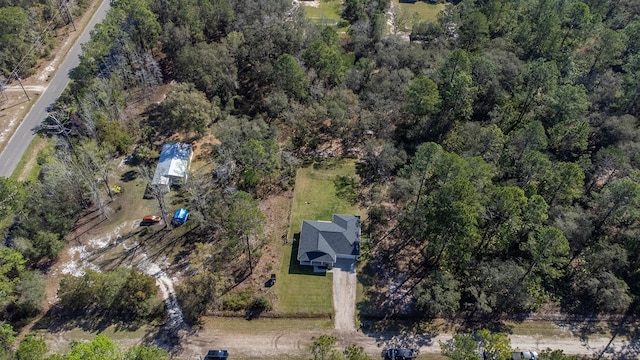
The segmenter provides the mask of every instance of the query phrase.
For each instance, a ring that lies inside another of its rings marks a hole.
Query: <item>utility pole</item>
[[[24,93],[28,100],[29,102],[30,100],[30,98],[27,92],[22,83],[22,79],[19,76],[15,70],[12,75],[17,79]]]
[[[65,13],[67,18],[67,21],[71,23],[74,31],[76,31],[76,28],[72,17],[70,12],[68,8],[68,0],[61,0],[60,3],[60,11]]]
[[[6,93],[5,94],[6,81],[3,76],[1,80],[0,78],[0,92],[2,96],[0,96],[0,103],[2,103],[2,98],[3,96],[4,100],[8,100],[8,97]]]

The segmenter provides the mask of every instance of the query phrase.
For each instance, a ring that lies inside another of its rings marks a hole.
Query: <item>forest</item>
[[[50,0],[24,0],[20,1],[2,0],[0,4],[0,85],[4,85],[5,81],[17,76],[25,78],[33,74],[36,63],[39,58],[49,57],[58,37],[57,31],[72,21],[73,17],[83,13],[88,6],[89,1],[85,0],[74,1],[70,3],[66,2],[66,6],[62,6],[62,2]]]
[[[57,256],[81,211],[95,208],[107,215],[113,159],[130,154],[144,167],[154,163],[163,140],[177,134],[208,149],[204,157],[214,170],[194,177],[180,190],[192,210],[200,240],[191,259],[198,271],[185,287],[197,292],[183,295],[192,305],[194,319],[218,304],[201,303],[227,287],[224,264],[241,252],[248,238],[261,236],[263,219],[257,203],[291,187],[297,166],[327,157],[357,158],[360,179],[358,200],[367,211],[367,271],[383,265],[388,274],[376,279],[371,271],[365,314],[393,313],[427,318],[465,316],[511,316],[532,312],[550,304],[566,314],[637,314],[640,291],[640,157],[640,3],[633,0],[465,0],[448,4],[435,21],[414,23],[408,39],[388,31],[389,0],[346,0],[340,14],[348,30],[319,26],[305,18],[303,6],[287,0],[114,0],[106,21],[96,29],[72,75],[72,82],[42,129],[59,140],[54,152],[39,155],[42,171],[33,183],[0,178],[0,218],[11,217],[0,259],[0,315],[6,331],[37,310],[39,269]],[[144,100],[158,86],[173,83],[172,89],[161,104],[150,104],[143,118],[126,111],[127,103]],[[208,259],[204,255],[210,238],[226,240],[228,258]],[[402,290],[402,304],[388,300],[387,276]],[[14,307],[24,307],[24,316],[12,317]]]

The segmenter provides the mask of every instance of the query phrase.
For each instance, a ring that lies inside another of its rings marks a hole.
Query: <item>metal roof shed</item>
[[[161,152],[159,161],[151,184],[156,186],[163,185],[169,188],[172,184],[179,183],[182,179],[186,180],[188,176],[188,172],[190,165],[193,153],[191,145],[183,143],[176,143],[178,142],[164,144]]]

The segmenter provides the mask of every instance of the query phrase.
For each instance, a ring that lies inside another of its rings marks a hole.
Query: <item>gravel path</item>
[[[333,269],[333,301],[335,314],[334,325],[335,330],[339,332],[355,332],[355,315],[357,279],[355,267],[355,261],[351,260],[338,260]]]

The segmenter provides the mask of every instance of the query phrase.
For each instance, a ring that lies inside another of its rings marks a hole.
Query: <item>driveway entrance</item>
[[[332,269],[333,277],[333,301],[335,314],[334,327],[337,330],[343,332],[351,332],[355,331],[355,316],[356,294],[357,283],[356,268],[356,264],[355,260],[349,260],[339,259]]]

